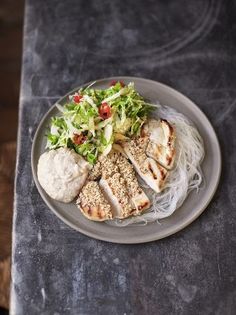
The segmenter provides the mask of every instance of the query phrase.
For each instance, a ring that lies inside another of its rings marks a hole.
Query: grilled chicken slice
[[[146,154],[150,157],[154,159],[163,166],[167,169],[172,169],[174,163],[175,155],[175,133],[174,129],[168,121],[163,119],[158,120],[150,119],[143,127],[142,131],[142,135],[148,137],[148,142],[146,150]]]
[[[134,169],[126,157],[125,157],[120,153],[119,152],[118,157],[116,163],[118,166],[121,174],[125,180],[127,190],[130,197],[132,203],[136,210],[135,214],[139,214],[150,207],[150,201],[144,192],[141,188],[136,177]]]
[[[102,176],[107,178],[107,177],[111,176],[115,173],[117,173],[120,171],[119,170],[116,164],[117,156],[112,153],[114,152],[113,150],[106,156],[100,156],[99,159],[93,167],[89,174],[89,180],[100,180],[100,179]]]
[[[78,207],[81,211],[84,216],[91,220],[96,221],[103,221],[112,219],[113,217],[111,209],[111,205],[109,203],[105,198],[97,182],[93,181],[90,181],[86,183],[86,184],[82,189],[76,202],[76,203]]]
[[[106,197],[112,205],[113,213],[115,217],[123,219],[131,215],[139,215],[141,212],[150,207],[150,202],[148,198],[139,185],[133,168],[126,158],[122,156],[120,152],[112,150],[108,156],[104,157],[100,162],[102,166],[102,176],[100,180],[99,184],[103,191]]]
[[[132,207],[131,202],[130,204],[129,196],[126,189],[124,180],[121,176],[120,174],[116,173],[111,177],[105,178],[101,178],[99,184],[103,191],[106,197],[109,201],[112,206],[114,217],[123,219],[133,214],[133,213],[136,209]]]
[[[162,191],[164,187],[165,182],[168,175],[168,171],[154,160],[146,155],[146,149],[148,142],[148,138],[142,137],[131,140],[130,142],[125,142],[121,144],[126,154],[132,163],[135,169],[140,176],[152,189],[158,193]]]
[[[99,180],[99,185],[102,192],[111,205],[111,210],[113,214],[113,217],[122,219],[134,215],[140,215],[142,212],[150,207],[150,201],[140,186],[135,175],[135,172],[132,166],[123,154],[125,154],[122,148],[117,145],[107,156],[102,156],[90,172],[89,176],[89,180]]]

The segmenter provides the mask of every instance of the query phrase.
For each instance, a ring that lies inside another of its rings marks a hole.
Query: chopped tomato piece
[[[77,135],[79,134],[74,134],[73,139],[73,141],[74,143],[79,145],[80,144],[84,143],[86,140],[86,136],[82,135],[84,134]]]
[[[112,82],[111,80],[110,86],[112,86],[117,85],[115,84],[119,82],[121,86],[122,87],[126,86],[125,85],[123,81],[117,81],[113,80]]]
[[[111,108],[108,103],[105,102],[101,104],[99,108],[99,114],[101,118],[106,119],[110,117],[111,117]]]
[[[81,100],[82,96],[80,95],[75,95],[73,98],[73,99],[75,103],[79,103]]]

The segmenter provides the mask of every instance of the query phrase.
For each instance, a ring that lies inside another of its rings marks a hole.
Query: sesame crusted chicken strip
[[[139,215],[141,212],[150,207],[150,202],[148,198],[140,187],[139,185],[132,166],[124,156],[118,151],[112,150],[109,155],[101,159],[101,164],[103,165],[102,172],[102,177],[99,183],[110,202],[115,210],[114,216],[119,218],[123,218],[127,217],[131,215]]]
[[[129,196],[127,192],[127,190],[125,186],[125,182],[121,175],[118,173],[116,173],[110,177],[105,178],[101,177],[99,184],[103,191],[106,197],[109,201],[112,206],[114,212],[114,217],[123,219],[133,214],[133,213],[136,209],[134,208],[130,202]]]
[[[88,181],[82,189],[76,202],[77,205],[80,210],[85,217],[91,220],[98,221],[103,221],[112,219],[113,217],[111,209],[111,205],[109,203],[105,198],[97,182],[93,181]]]
[[[107,156],[103,156],[100,161],[102,165],[102,176],[99,182],[100,187],[112,206],[114,217],[119,218],[125,218],[132,214],[133,209],[129,199],[129,196],[125,184],[125,180],[121,175],[117,163],[118,154],[112,150]]]
[[[102,177],[101,176],[106,177],[110,176],[116,172],[119,172],[119,170],[117,166],[115,164],[118,156],[113,152],[115,151],[111,151],[107,156],[101,156],[97,162],[93,167],[89,174],[89,180],[98,180]]]
[[[168,175],[168,171],[154,160],[146,155],[146,150],[148,143],[148,137],[141,137],[130,140],[132,141],[120,143],[126,154],[132,163],[135,169],[140,176],[152,189],[158,193],[162,191],[164,187],[165,182]]]
[[[121,174],[125,180],[126,187],[129,195],[133,204],[136,209],[134,215],[138,215],[143,211],[149,208],[151,204],[150,205],[150,201],[144,192],[141,188],[136,177],[135,172],[132,166],[126,158],[120,153],[119,152],[118,157],[118,158],[116,162],[119,168],[119,170]]]
[[[149,119],[142,129],[142,134],[144,137],[148,137],[148,142],[146,150],[146,154],[150,157],[154,159],[164,167],[167,169],[172,169],[174,164],[175,156],[175,131],[173,127],[167,120],[161,119],[159,120]]]
[[[118,166],[116,162],[117,162],[118,154],[113,150],[106,156],[101,157],[100,162],[102,166],[102,176],[103,178],[107,178],[112,176],[117,173],[119,174],[119,170]]]

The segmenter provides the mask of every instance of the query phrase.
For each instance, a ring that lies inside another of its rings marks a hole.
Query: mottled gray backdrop
[[[77,0],[58,1],[26,0],[21,94],[20,99],[20,118],[13,232],[13,256],[11,314],[34,314],[125,315],[214,314],[223,315],[236,314],[236,253],[235,249],[236,239],[236,170],[235,166],[236,152],[236,22],[236,1],[211,0],[147,1],[117,0]],[[223,171],[219,189],[207,210],[189,227],[169,238],[148,244],[131,246],[117,245],[91,239],[73,230],[60,221],[46,206],[39,195],[32,178],[30,160],[32,138],[39,122],[53,102],[73,88],[85,82],[113,75],[125,75],[145,77],[163,82],[182,92],[195,101],[210,119],[218,135],[222,149]]]

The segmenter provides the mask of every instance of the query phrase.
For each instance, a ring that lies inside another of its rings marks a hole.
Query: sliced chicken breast
[[[149,208],[151,204],[150,205],[150,201],[144,192],[141,188],[139,184],[133,168],[129,161],[120,153],[119,152],[118,157],[116,163],[119,168],[119,170],[121,174],[125,180],[127,190],[133,205],[136,209],[135,214],[138,215],[143,211]]]
[[[167,169],[171,169],[173,167],[175,158],[175,133],[174,129],[168,121],[163,119],[157,120],[151,119],[143,126],[142,133],[144,136],[148,137],[148,142],[146,150],[147,155],[155,160]]]
[[[111,206],[104,196],[97,182],[93,181],[88,181],[85,185],[80,193],[76,203],[78,207],[84,216],[89,219],[95,221],[103,221],[112,219],[113,217],[111,209]]]
[[[132,163],[135,169],[140,176],[152,189],[158,193],[162,191],[164,187],[165,182],[168,175],[168,171],[154,160],[146,155],[146,149],[148,141],[145,137],[141,138],[134,139],[129,142],[125,142],[121,144],[126,154]]]
[[[148,198],[139,185],[132,166],[124,156],[119,152],[113,149],[108,156],[102,158],[100,162],[102,166],[102,170],[101,171],[102,175],[99,184],[103,191],[106,197],[112,205],[114,217],[121,218],[125,218],[131,215],[139,215],[141,212],[150,207],[150,202]]]
[[[124,182],[122,177],[117,173],[111,177],[104,179],[106,178],[102,178],[99,182],[100,187],[112,206],[114,217],[122,219],[127,217],[131,215],[136,210],[132,206],[129,199],[129,196],[125,187]]]
[[[89,174],[89,179],[94,180],[99,180],[102,176],[107,178],[107,177],[111,176],[115,173],[119,173],[119,170],[116,164],[116,162],[118,155],[116,155],[113,149],[107,156],[100,156],[99,160],[97,162],[93,167]]]

